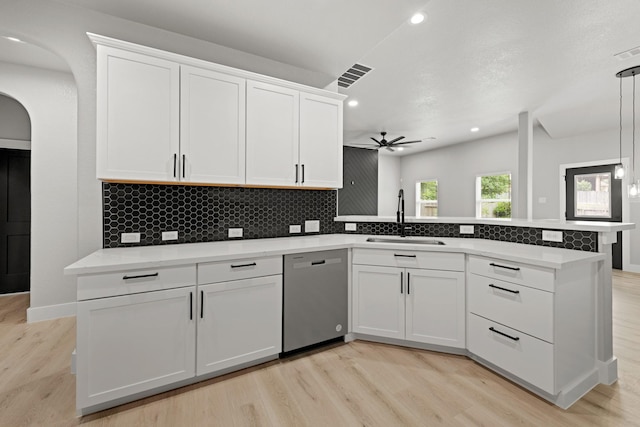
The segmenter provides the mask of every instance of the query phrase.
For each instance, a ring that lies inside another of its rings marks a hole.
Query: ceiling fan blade
[[[369,137],[374,141],[380,146],[384,145],[379,141],[372,137]]]
[[[400,142],[393,144],[394,146],[399,145],[409,144],[418,143],[422,141],[420,140],[416,140],[412,141]]]
[[[404,136],[399,136],[401,137],[398,137],[388,142],[388,144],[392,144],[405,138]]]
[[[392,150],[394,149],[390,147],[392,146],[386,146],[385,148],[389,151],[393,152],[396,150]]]

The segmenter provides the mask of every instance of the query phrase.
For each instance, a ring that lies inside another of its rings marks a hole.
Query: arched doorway
[[[29,115],[23,105],[13,98],[0,94],[0,282],[0,295],[26,292],[30,291],[30,250],[31,204],[30,172],[31,166],[31,123]]]

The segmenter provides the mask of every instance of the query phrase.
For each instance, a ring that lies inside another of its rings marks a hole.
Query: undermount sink
[[[367,238],[367,242],[388,243],[401,243],[414,244],[437,245],[445,245],[445,243],[441,241],[432,239],[423,239],[403,238],[399,237],[393,238],[375,237]]]

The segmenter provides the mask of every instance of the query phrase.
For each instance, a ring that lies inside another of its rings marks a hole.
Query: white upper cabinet
[[[301,171],[298,160],[299,130],[299,91],[261,82],[247,81],[247,128],[246,143],[247,147],[246,162],[246,183],[254,185],[292,186],[300,183]]]
[[[181,112],[180,181],[203,183],[244,184],[245,179],[245,79],[190,66],[181,66]]]
[[[343,101],[302,92],[300,92],[300,137],[299,160],[301,171],[301,184],[311,187],[342,188],[343,150]]]
[[[179,65],[170,61],[99,45],[97,49],[97,178],[102,179],[152,181],[168,181],[177,180],[177,154],[179,150],[179,96],[180,92]]]

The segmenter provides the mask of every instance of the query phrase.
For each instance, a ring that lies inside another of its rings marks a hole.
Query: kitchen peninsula
[[[281,277],[278,261],[282,255],[343,248],[350,250],[350,321],[345,340],[363,339],[466,355],[565,409],[599,383],[610,384],[617,380],[617,362],[612,350],[611,331],[611,273],[610,250],[616,231],[634,228],[632,223],[583,223],[544,221],[496,221],[439,219],[436,224],[476,224],[475,234],[483,226],[513,227],[518,229],[561,230],[568,236],[573,232],[595,233],[595,250],[573,250],[500,240],[501,232],[482,238],[445,237],[437,234],[422,234],[441,241],[443,245],[423,245],[417,236],[407,237],[405,243],[367,242],[368,235],[393,233],[362,233],[367,223],[363,218],[338,217],[336,223],[357,221],[356,234],[337,234],[108,249],[99,250],[66,268],[66,274],[78,275],[77,412],[88,413],[277,358],[281,350],[280,335],[273,334],[271,343],[260,343],[259,349],[246,348],[230,359],[237,361],[210,371],[198,370],[196,364],[196,324],[202,308],[200,296],[202,270],[216,271],[226,290],[233,290],[234,279],[230,266],[252,264],[243,277]],[[160,300],[150,319],[161,319],[165,328],[154,343],[146,323],[144,347],[136,342],[135,323],[126,322],[126,334],[106,328],[100,316],[138,316],[140,307],[151,307]],[[279,316],[277,297],[282,285],[279,279],[266,282],[276,297],[273,304],[243,316],[274,318]],[[131,364],[122,377],[107,369],[113,356],[126,349],[126,357],[117,359]],[[435,294],[444,300],[436,302],[445,310],[410,310],[417,304],[433,304]],[[148,352],[160,347],[171,355],[150,360]],[[369,218],[377,223],[394,224],[387,219]],[[112,349],[106,356],[96,349]],[[392,294],[392,306],[383,305]],[[420,220],[407,219],[408,223],[420,224]],[[253,337],[244,337],[250,345]]]

